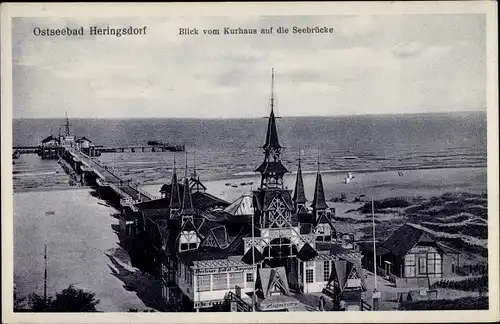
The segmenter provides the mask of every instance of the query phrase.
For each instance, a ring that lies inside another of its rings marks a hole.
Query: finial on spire
[[[274,111],[274,68],[272,68],[272,76],[271,93],[271,114],[274,114],[273,109]]]
[[[188,154],[186,150],[185,155],[185,177],[187,180],[188,176]]]
[[[319,172],[319,147],[318,149],[318,174]]]
[[[194,166],[193,173],[193,178],[196,178],[197,177],[196,162],[196,153],[197,152],[193,151],[193,160],[194,164],[193,168]]]

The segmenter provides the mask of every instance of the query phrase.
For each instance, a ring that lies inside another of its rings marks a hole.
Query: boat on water
[[[233,184],[230,186],[234,188],[239,187],[237,186],[239,185]]]
[[[233,184],[230,183],[226,183],[225,186],[231,186]]]

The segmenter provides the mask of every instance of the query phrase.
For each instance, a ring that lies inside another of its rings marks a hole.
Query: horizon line
[[[403,112],[397,113],[374,113],[352,114],[322,115],[281,115],[276,117],[287,118],[324,118],[347,117],[379,116],[398,116],[403,115],[407,116],[412,115],[437,115],[463,113],[487,113],[487,110],[457,110],[455,111],[429,112],[412,112],[407,113]],[[250,119],[256,119],[265,118],[268,116],[258,116],[236,117],[219,117],[221,116],[213,117],[162,117],[158,116],[154,117],[137,117],[117,116],[115,117],[68,117],[71,119],[101,119],[105,120],[120,119],[134,119],[138,120],[145,119],[169,119],[192,120],[227,120]],[[67,117],[57,117],[45,116],[43,117],[13,117],[12,120],[29,119],[64,119]]]

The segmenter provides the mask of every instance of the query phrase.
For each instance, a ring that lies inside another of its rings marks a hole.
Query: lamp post
[[[373,303],[372,308],[373,312],[374,311],[378,309],[378,301],[380,296],[380,292],[377,291],[377,264],[376,245],[375,228],[374,209],[374,205],[373,196],[371,200],[372,214],[372,220],[373,242],[373,258],[374,264],[374,288],[372,296]]]

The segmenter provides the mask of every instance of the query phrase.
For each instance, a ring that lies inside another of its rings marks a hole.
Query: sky
[[[56,18],[14,18],[12,23],[13,87],[13,118],[63,118],[66,110],[70,118],[251,118],[268,114],[271,86],[271,69],[275,68],[275,92],[278,114],[282,116],[320,116],[441,112],[486,110],[486,60],[485,15],[463,14],[459,15],[321,16],[292,16],[145,18],[68,19]],[[324,26],[334,28],[333,34],[298,34],[193,36],[179,36],[179,27],[202,28],[267,28],[272,26],[275,30],[278,26],[289,27]],[[87,35],[89,26],[109,27],[147,26],[146,36],[79,36],[65,37],[35,36],[32,31],[37,26],[41,28],[83,27]]]

